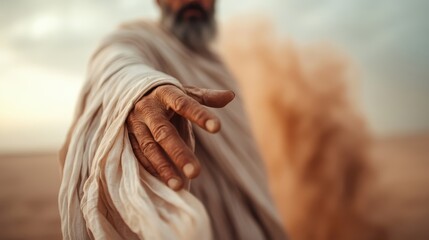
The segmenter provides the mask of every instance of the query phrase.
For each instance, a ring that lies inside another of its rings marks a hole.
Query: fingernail
[[[178,189],[180,186],[180,181],[174,178],[170,178],[172,179],[168,180],[168,183],[167,183],[170,188],[173,189]]]
[[[185,175],[189,178],[193,176],[195,171],[195,168],[193,164],[189,163],[188,163],[183,167],[183,171]]]
[[[213,132],[217,130],[216,127],[217,129],[217,125],[215,120],[211,119],[210,119],[206,121],[205,125],[207,130],[211,132]]]

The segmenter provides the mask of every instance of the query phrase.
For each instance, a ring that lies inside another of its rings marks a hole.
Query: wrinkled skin
[[[171,188],[175,190],[179,190],[183,188],[185,178],[191,179],[197,177],[200,171],[200,165],[197,158],[190,148],[180,136],[178,131],[171,121],[175,115],[179,115],[211,133],[215,133],[220,130],[221,124],[218,118],[214,115],[204,106],[220,108],[232,101],[235,96],[232,91],[224,90],[212,90],[189,87],[185,88],[185,92],[173,85],[163,85],[156,88],[137,102],[127,118],[127,126],[134,153],[142,165],[148,172],[162,180]]]
[[[220,120],[215,116],[204,106],[220,108],[232,101],[235,95],[232,91],[225,91],[202,89],[194,87],[187,87],[184,91],[173,85],[163,85],[157,87],[138,101],[127,118],[127,127],[134,153],[144,168],[150,173],[164,182],[171,188],[175,190],[182,189],[186,178],[191,179],[199,175],[200,171],[200,165],[194,153],[181,137],[178,127],[173,121],[179,116],[192,122],[209,132],[214,133],[220,130]],[[170,14],[177,21],[199,21],[203,22],[214,13],[214,0],[158,0],[157,2],[164,14]]]

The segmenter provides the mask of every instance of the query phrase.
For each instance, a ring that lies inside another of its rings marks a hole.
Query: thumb
[[[233,91],[229,90],[218,90],[206,89],[194,87],[185,87],[186,94],[205,106],[217,108],[221,108],[225,106],[235,98],[235,94]]]

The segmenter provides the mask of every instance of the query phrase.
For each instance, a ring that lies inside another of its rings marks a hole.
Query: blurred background
[[[59,219],[56,199],[59,182],[59,168],[56,155],[64,139],[72,119],[77,96],[85,78],[85,68],[91,53],[101,39],[123,21],[138,18],[157,19],[158,10],[153,0],[71,0],[0,0],[0,229],[0,239],[60,239]],[[346,59],[353,73],[353,82],[351,92],[359,113],[366,122],[381,160],[373,164],[387,174],[381,181],[380,188],[396,188],[400,182],[406,188],[418,188],[417,193],[390,193],[399,203],[391,205],[389,211],[397,207],[406,208],[414,203],[422,206],[417,215],[403,214],[411,217],[409,223],[417,226],[408,228],[402,215],[386,215],[393,219],[386,225],[403,230],[389,234],[401,239],[409,235],[421,240],[429,236],[423,229],[429,227],[429,197],[419,190],[428,187],[429,155],[429,26],[426,12],[429,7],[429,2],[424,0],[383,0],[375,1],[329,0],[325,1],[305,0],[241,0],[233,1],[219,0],[217,6],[222,42],[228,42],[229,37],[227,29],[232,25],[251,27],[255,18],[265,19],[275,33],[272,37],[281,39],[301,49],[315,44],[324,49],[333,49]],[[252,120],[258,138],[263,139],[262,135],[258,133],[261,121]],[[251,36],[257,36],[261,25],[255,24]],[[275,193],[277,203],[281,205],[282,196]],[[252,92],[248,90],[246,99],[252,100]],[[270,154],[265,152],[268,163]],[[223,52],[228,51],[228,47],[223,47]],[[234,58],[229,56],[231,65]]]

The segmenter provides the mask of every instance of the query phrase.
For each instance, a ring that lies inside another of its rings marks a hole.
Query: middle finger
[[[189,178],[193,178],[198,175],[200,170],[200,166],[194,154],[182,139],[172,123],[165,117],[157,116],[146,119],[146,123],[152,134],[155,140],[163,149],[179,169],[183,172],[185,176]]]

